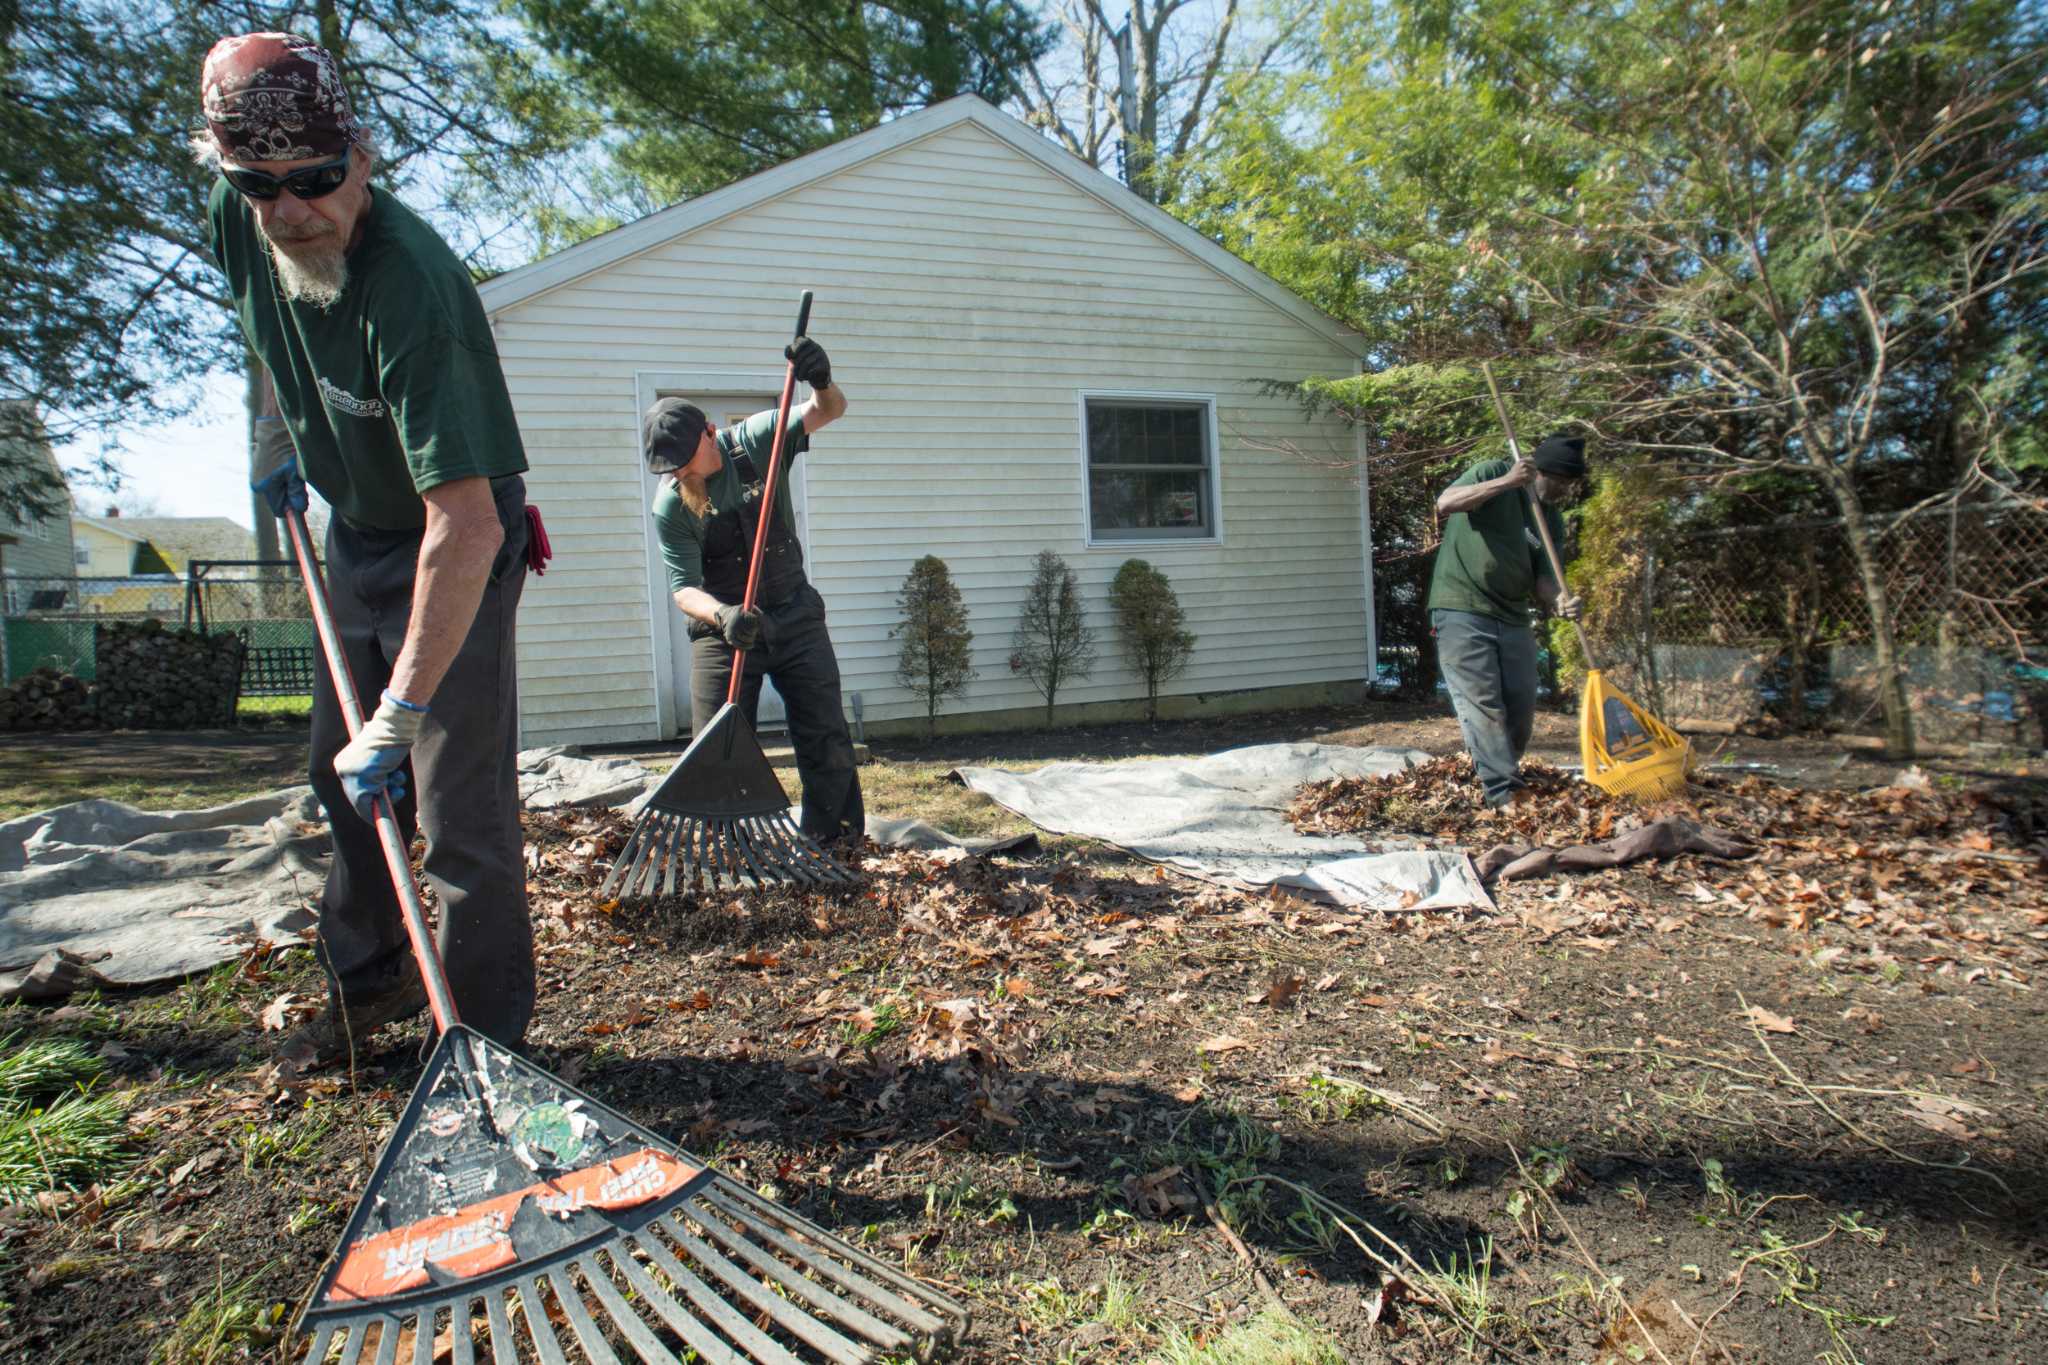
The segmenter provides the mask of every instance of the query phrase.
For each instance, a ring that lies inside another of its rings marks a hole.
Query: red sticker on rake
[[[582,1209],[613,1210],[634,1207],[667,1196],[697,1176],[700,1170],[658,1150],[645,1150],[468,1206],[452,1214],[432,1217],[361,1240],[350,1247],[325,1300],[335,1302],[378,1299],[429,1284],[428,1266],[462,1280],[515,1264],[519,1256],[509,1233],[518,1206],[530,1197],[542,1213],[561,1217]]]

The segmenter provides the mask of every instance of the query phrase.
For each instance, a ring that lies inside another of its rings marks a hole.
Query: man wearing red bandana
[[[338,631],[358,691],[381,702],[352,742],[323,669],[316,672],[309,775],[333,826],[334,859],[320,903],[319,952],[331,985],[328,1009],[286,1040],[279,1062],[296,1070],[338,1061],[378,1027],[419,1012],[425,1001],[369,814],[378,795],[392,797],[406,835],[425,833],[424,872],[440,903],[438,940],[461,1017],[507,1046],[522,1043],[535,994],[517,788],[514,620],[526,570],[525,458],[491,331],[467,269],[425,221],[369,181],[377,154],[330,54],[294,35],[255,32],[220,41],[201,72],[205,130],[194,135],[194,151],[220,174],[209,201],[212,249],[226,276],[244,337],[269,374],[286,439],[258,442],[272,461],[254,480],[276,513],[305,508],[308,483],[335,509],[324,550]]]

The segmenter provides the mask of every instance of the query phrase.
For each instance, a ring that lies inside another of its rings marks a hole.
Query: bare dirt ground
[[[792,1206],[959,1295],[976,1313],[959,1361],[1142,1361],[1215,1337],[1278,1297],[1327,1344],[1324,1359],[1355,1361],[2032,1361],[2048,1359],[2048,1032],[2036,994],[2048,942],[2041,844],[2018,815],[2040,790],[2021,764],[1993,774],[1928,762],[1922,795],[1850,797],[1898,771],[1816,741],[1735,741],[1720,755],[1824,795],[1753,860],[1697,859],[1501,885],[1490,913],[1360,915],[1185,882],[1105,850],[1054,840],[1037,861],[875,853],[862,892],[838,898],[755,895],[617,907],[594,893],[625,826],[605,814],[534,817],[528,835],[543,991],[533,1036],[541,1063]],[[417,1071],[418,1023],[383,1033],[355,1068],[282,1088],[264,1078],[265,1026],[319,988],[303,952],[152,992],[0,1012],[0,1036],[85,1039],[130,1103],[131,1165],[88,1192],[0,1214],[0,1359],[102,1360],[190,1359],[267,1355],[330,1246]],[[1190,753],[1283,738],[1456,750],[1455,725],[1430,710],[1350,709],[1219,722],[876,744],[869,807],[986,833],[1017,822],[942,778],[953,764]],[[1536,754],[1574,760],[1570,719],[1544,716]]]

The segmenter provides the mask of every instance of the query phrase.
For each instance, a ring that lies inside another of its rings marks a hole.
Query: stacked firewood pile
[[[178,728],[230,724],[234,721],[247,644],[235,634],[211,635],[166,627],[160,622],[152,620],[135,623],[112,623],[95,626],[95,644],[98,679],[92,690],[98,702],[99,723],[106,728]]]
[[[0,691],[0,731],[54,731],[93,728],[97,723],[96,702],[87,683],[76,677],[49,667],[39,667]]]

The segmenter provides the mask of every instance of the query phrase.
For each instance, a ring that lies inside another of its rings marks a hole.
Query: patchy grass
[[[240,697],[237,703],[237,718],[245,722],[268,723],[302,722],[310,719],[312,704],[311,695],[288,696]]]
[[[126,1159],[125,1103],[119,1095],[91,1092],[104,1065],[75,1041],[37,1040],[0,1052],[0,1204],[30,1198],[45,1192],[77,1189],[117,1169]],[[0,1049],[8,1048],[12,1038],[0,1042]]]
[[[301,729],[281,726],[271,730],[152,734],[135,732],[0,736],[0,820],[86,799],[109,799],[152,810],[203,808],[248,798],[304,781],[305,738]]]
[[[263,1288],[273,1268],[267,1266],[240,1279],[229,1280],[225,1260],[215,1266],[215,1287],[193,1304],[151,1354],[152,1365],[209,1365],[250,1358],[253,1348],[259,1348],[279,1338],[290,1310],[285,1302],[267,1297]]]
[[[1244,1324],[1212,1334],[1197,1334],[1180,1328],[1172,1331],[1162,1350],[1153,1359],[1150,1365],[1346,1365],[1347,1358],[1339,1342],[1280,1307],[1268,1307]]]

